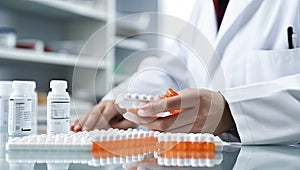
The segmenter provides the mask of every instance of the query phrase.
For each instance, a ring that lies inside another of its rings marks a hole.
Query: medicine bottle
[[[67,82],[62,80],[52,80],[50,83],[50,87],[52,90],[48,93],[47,100],[47,134],[53,134],[66,133],[70,131],[70,97],[67,91],[66,92],[67,86]]]
[[[31,119],[32,125],[31,123],[32,134],[37,134],[37,104],[38,106],[37,99],[37,92],[35,91],[36,89],[36,82],[34,81],[27,81],[28,85],[28,92],[32,100],[32,115]]]
[[[7,135],[8,127],[8,120],[9,102],[9,98],[11,94],[12,90],[12,81],[0,81],[0,124],[1,132],[6,133]]]
[[[8,132],[9,136],[15,137],[18,136],[26,136],[31,134],[31,122],[32,104],[32,100],[28,92],[28,83],[25,81],[13,81],[12,86],[12,92],[9,99],[9,105],[8,126]]]

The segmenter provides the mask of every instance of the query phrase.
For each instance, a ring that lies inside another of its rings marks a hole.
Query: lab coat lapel
[[[199,0],[201,1],[197,1],[195,5],[196,5],[197,10],[194,10],[194,12],[192,15],[192,23],[197,23],[196,25],[198,29],[209,41],[212,45],[214,45],[216,41],[217,33],[218,28],[217,27],[216,15],[213,2],[212,0]]]
[[[232,39],[238,32],[250,19],[256,11],[259,6],[263,0],[230,0],[220,28],[216,39],[215,50],[216,48],[217,55],[211,58],[210,63],[208,67],[208,71],[210,75],[214,75],[218,68],[223,57],[224,52],[226,48]]]
[[[263,0],[230,0],[225,14],[220,28],[216,39],[216,48],[220,55],[222,55],[223,51],[228,43],[232,38],[244,24],[244,23],[248,22],[251,17],[252,17],[259,5]]]

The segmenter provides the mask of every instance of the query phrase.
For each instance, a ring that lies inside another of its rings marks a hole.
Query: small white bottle
[[[9,99],[9,105],[8,126],[8,132],[9,136],[13,137],[20,136],[26,136],[31,134],[31,119],[32,105],[31,100],[32,100],[28,92],[28,83],[25,81],[13,81],[12,86],[12,92]]]
[[[37,104],[38,106],[37,99],[37,92],[35,91],[36,89],[36,82],[34,81],[27,81],[28,85],[28,90],[30,97],[31,95],[32,101],[32,121],[31,119],[32,125],[31,123],[32,129],[31,127],[32,131],[32,134],[37,134]]]
[[[50,88],[53,90],[48,93],[47,100],[47,134],[53,134],[66,133],[70,131],[70,97],[67,91],[66,92],[67,86],[67,82],[62,80],[52,80],[50,83]]]
[[[0,81],[0,123],[1,133],[6,133],[7,135],[8,127],[8,120],[9,102],[9,98],[11,94],[12,90],[12,81]]]

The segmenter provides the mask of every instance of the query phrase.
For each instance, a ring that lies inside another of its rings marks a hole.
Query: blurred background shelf
[[[119,48],[121,48],[131,50],[142,50],[147,48],[148,46],[148,44],[144,41],[136,39],[123,37],[117,37],[116,40],[118,42],[116,47]]]
[[[115,20],[115,0],[0,0],[0,28],[14,30],[17,38],[17,42],[24,40],[32,40],[38,42],[42,42],[49,50],[43,50],[37,51],[29,49],[8,47],[0,47],[0,80],[12,80],[16,79],[27,80],[36,80],[38,91],[49,92],[49,81],[53,79],[62,79],[68,81],[68,90],[72,96],[78,91],[87,95],[92,95],[100,97],[107,93],[111,86],[111,77],[113,73],[115,55],[114,50],[111,45],[115,40],[115,27],[112,23],[110,29],[104,29],[100,35],[93,34]],[[110,49],[109,53],[104,54],[104,57],[100,51],[104,49]],[[88,45],[88,43],[93,35],[93,42]]]
[[[137,71],[139,65],[145,58],[149,57],[146,51],[150,49],[158,49],[158,37],[159,35],[154,32],[150,33],[146,30],[157,30],[157,23],[149,16],[149,12],[152,13],[158,12],[158,0],[116,0],[116,16],[118,21],[116,24],[116,40],[117,42],[115,50],[115,61],[113,81],[113,85],[117,85],[128,78]]]
[[[0,80],[28,79],[37,81],[38,90],[45,92],[49,91],[49,81],[52,79],[63,79],[69,82],[68,90],[72,96],[78,91],[90,95],[95,95],[98,99],[107,93],[110,88],[129,77],[132,73],[136,71],[140,62],[148,56],[132,56],[137,52],[150,48],[157,48],[157,35],[151,34],[135,34],[149,28],[156,28],[157,26],[145,12],[157,12],[158,4],[157,0],[60,0],[0,0],[0,27],[4,28],[8,27],[16,32],[17,40],[33,40],[42,42],[52,52],[48,52],[29,50],[25,49],[0,47]],[[110,24],[109,29],[103,29],[103,34],[99,35],[95,35],[94,33]],[[125,16],[140,13],[133,19],[119,19]],[[70,44],[73,44],[72,51],[64,48]],[[93,39],[92,45],[85,47],[90,39]],[[128,33],[133,33],[131,37],[121,36]],[[104,54],[98,52],[102,50],[109,51]],[[83,51],[82,55],[78,59],[78,54]]]
[[[72,19],[76,20],[80,19],[89,19],[101,21],[106,21],[107,17],[106,16],[106,12],[104,9],[103,4],[97,3],[97,1],[86,0],[84,1],[79,1],[82,3],[74,3],[74,1],[66,0],[8,0],[10,1],[4,0],[0,1],[1,6],[9,9],[16,10],[28,13],[35,14],[52,18],[67,19]]]
[[[0,47],[0,59],[14,60],[22,62],[26,62],[41,63],[58,65],[67,66],[88,68],[95,69],[105,69],[107,65],[103,62],[102,62],[99,67],[98,62],[100,61],[94,61],[94,59],[88,59],[91,57],[87,56],[79,56],[84,58],[86,59],[81,59],[79,63],[78,60],[78,56],[76,55],[59,53],[47,52],[37,52],[33,50],[23,49],[10,48],[6,48]]]

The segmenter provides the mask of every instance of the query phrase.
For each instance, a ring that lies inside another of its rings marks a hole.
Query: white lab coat
[[[218,33],[215,13],[213,4],[211,0],[202,0],[196,2],[194,11],[190,22],[201,31],[215,48],[222,60],[221,64],[225,77],[225,84],[224,89],[220,89],[229,104],[232,115],[235,121],[238,133],[243,144],[262,144],[300,142],[300,48],[288,49],[287,30],[292,25],[298,36],[297,47],[300,47],[300,0],[230,0],[220,28]],[[169,87],[173,87],[179,89],[191,87],[206,88],[211,88],[210,83],[204,71],[199,67],[201,63],[183,48],[178,47],[171,52],[176,52],[182,64],[177,61],[173,61],[166,59],[149,59],[144,62],[144,65],[151,63],[167,67],[167,73],[156,70],[140,71],[144,74],[137,74],[134,79],[126,82],[113,90],[117,93],[127,88],[130,92],[149,93],[149,89],[159,89],[163,91]],[[187,76],[182,74],[187,68],[190,72],[190,76],[194,77],[195,82],[187,81]],[[214,73],[220,65],[213,61],[208,68]],[[113,98],[110,92],[104,99],[105,100]]]

